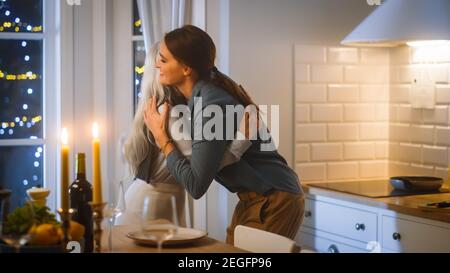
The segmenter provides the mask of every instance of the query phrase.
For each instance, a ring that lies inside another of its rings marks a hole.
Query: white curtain
[[[186,24],[192,24],[193,10],[192,0],[137,0],[138,8],[142,24],[142,27],[146,52],[150,52],[151,45],[162,40],[165,33],[177,28],[181,27]],[[186,199],[185,197],[186,221],[187,227],[192,227],[193,198],[188,194]]]
[[[161,40],[166,32],[167,32],[180,27],[186,24],[192,24],[192,0],[137,0],[139,13],[141,19],[144,39],[146,50],[148,52],[152,44]]]

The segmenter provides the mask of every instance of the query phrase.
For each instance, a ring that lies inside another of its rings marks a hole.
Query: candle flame
[[[99,126],[97,122],[94,122],[92,128],[93,137],[96,138],[100,137],[99,136]]]
[[[68,143],[68,133],[67,128],[63,128],[61,134],[61,140],[62,144],[67,145]]]

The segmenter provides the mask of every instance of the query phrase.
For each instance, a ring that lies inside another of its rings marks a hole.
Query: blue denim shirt
[[[251,191],[266,195],[270,190],[276,190],[294,193],[302,192],[297,174],[288,166],[286,161],[276,150],[270,151],[261,151],[262,140],[252,140],[252,144],[239,161],[224,168],[219,171],[219,165],[231,140],[207,140],[196,136],[195,132],[191,132],[192,140],[192,155],[190,161],[182,155],[180,151],[175,148],[167,157],[167,167],[178,183],[182,184],[193,198],[198,199],[204,195],[214,179],[232,192],[242,192]],[[202,98],[202,109],[210,105],[217,105],[225,111],[226,105],[239,105],[238,101],[224,90],[207,81],[198,81],[194,87],[192,96],[188,103],[191,114],[191,128],[195,128],[195,123],[202,122],[204,126],[212,117],[198,114],[198,108],[194,109],[195,98]],[[223,116],[224,119],[236,117],[234,116]],[[238,130],[235,125],[234,131]]]

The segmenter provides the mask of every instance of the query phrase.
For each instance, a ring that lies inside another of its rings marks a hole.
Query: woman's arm
[[[164,125],[165,121],[168,117],[168,107],[160,114],[156,109],[156,104],[153,99],[149,105],[148,110],[145,115],[146,124],[152,132],[159,147],[167,158],[167,166],[170,172],[175,178],[177,182],[183,185],[193,198],[197,199],[204,195],[215,176],[219,170],[220,164],[230,141],[225,140],[225,134],[223,137],[224,140],[206,140],[203,138],[194,138],[192,145],[192,153],[190,161],[182,154],[170,140]],[[207,124],[209,120],[218,117],[204,117],[200,111],[194,118],[194,124]],[[222,132],[226,133],[226,116],[223,116],[222,123],[224,127]],[[202,132],[204,128],[199,128]]]

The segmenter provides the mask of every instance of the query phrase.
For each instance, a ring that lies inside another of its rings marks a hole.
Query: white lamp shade
[[[341,43],[345,45],[360,46],[394,47],[412,41],[450,40],[450,0],[387,0],[359,24]]]

